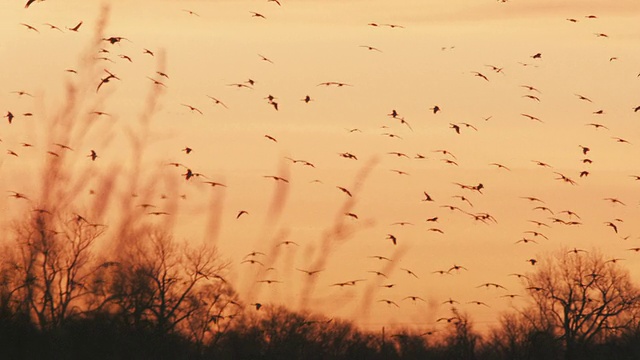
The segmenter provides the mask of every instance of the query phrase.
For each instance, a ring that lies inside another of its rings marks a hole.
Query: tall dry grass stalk
[[[115,95],[119,86],[126,86],[127,79],[115,81],[97,92],[96,87],[100,79],[105,76],[105,66],[95,56],[103,45],[110,11],[108,6],[103,6],[89,43],[80,56],[77,67],[78,75],[71,77],[64,86],[65,98],[53,115],[45,118],[40,126],[44,143],[69,145],[74,151],[59,151],[59,156],[47,156],[40,171],[39,195],[33,198],[33,208],[42,209],[54,214],[75,214],[90,223],[106,225],[100,242],[92,245],[101,249],[101,259],[115,258],[137,246],[136,241],[147,236],[152,229],[158,229],[167,234],[174,234],[179,227],[177,215],[180,211],[179,196],[172,196],[163,201],[163,209],[172,215],[159,219],[148,215],[148,211],[139,204],[152,203],[159,196],[161,186],[178,193],[180,177],[168,173],[164,164],[149,166],[149,149],[154,143],[154,117],[158,114],[166,89],[150,82],[146,96],[137,118],[124,121],[96,121],[94,112],[102,109],[110,97]],[[290,185],[276,181],[259,237],[254,242],[254,248],[272,248],[264,269],[251,273],[239,286],[245,299],[256,302],[264,296],[262,287],[256,286],[256,282],[265,276],[265,269],[283,260],[292,268],[297,254],[284,252],[276,245],[288,239],[290,232],[282,220],[289,201]],[[368,176],[380,159],[372,159],[362,167],[350,188],[353,194],[337,210],[333,223],[329,224],[314,243],[314,250],[306,253],[303,261],[312,269],[324,269],[339,249],[358,232],[374,225],[369,221],[347,222],[345,214],[352,211]],[[223,225],[224,191],[211,192],[206,211],[199,214],[203,235],[202,243],[215,247],[219,241],[234,241],[218,238]],[[300,283],[301,295],[296,304],[287,300],[287,305],[304,311],[314,308],[317,302],[327,298],[324,292],[316,295],[319,276],[310,276]],[[377,287],[373,282],[366,289],[354,317],[366,316],[373,302]],[[156,51],[156,71],[165,73],[166,59],[164,51]],[[277,176],[288,178],[290,174],[288,164],[282,160],[278,165]],[[98,161],[89,161],[85,149],[100,149]],[[398,260],[407,250],[400,247],[393,256]],[[121,147],[124,140],[127,146]]]

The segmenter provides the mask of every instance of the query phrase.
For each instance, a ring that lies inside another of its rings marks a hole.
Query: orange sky
[[[14,123],[0,122],[0,190],[23,192],[36,201],[42,191],[44,170],[53,148],[52,122],[62,110],[68,82],[80,89],[75,127],[89,126],[87,134],[74,133],[68,171],[79,179],[90,179],[74,207],[86,209],[100,197],[99,182],[119,168],[114,192],[121,196],[144,192],[144,200],[171,214],[163,219],[142,216],[142,220],[169,225],[181,240],[213,242],[232,263],[230,276],[246,302],[283,303],[295,309],[306,306],[328,315],[353,319],[365,327],[402,326],[423,329],[439,327],[435,320],[451,313],[445,299],[457,299],[482,327],[495,324],[498,313],[525,301],[502,298],[506,293],[523,294],[522,286],[510,273],[534,270],[525,260],[561,247],[596,248],[613,257],[621,257],[636,279],[640,274],[640,256],[625,249],[640,246],[639,185],[630,175],[640,175],[640,111],[633,112],[640,103],[639,3],[635,1],[459,1],[281,1],[282,6],[266,1],[111,1],[104,37],[127,37],[118,44],[100,43],[109,53],[98,54],[91,46],[102,5],[78,0],[70,10],[69,1],[46,0],[24,9],[24,1],[11,0],[0,4],[0,57],[0,113],[15,113]],[[0,197],[2,220],[8,224],[30,205],[11,197]],[[211,188],[198,178],[186,181],[169,162],[178,162],[228,186]],[[148,76],[163,82],[157,109],[147,126],[142,119],[153,84]],[[540,197],[559,219],[581,221],[579,227],[555,223],[526,196]],[[268,272],[241,261],[252,250],[268,254],[259,260],[276,269]],[[469,213],[489,213],[498,221],[485,223],[442,205],[454,205]],[[515,244],[527,231],[542,231],[550,240],[535,238],[539,244]],[[122,80],[109,82],[95,93],[106,68]],[[456,264],[469,269],[453,275],[431,274]],[[503,284],[509,291],[476,288],[485,281]],[[141,165],[139,186],[130,189],[135,164]],[[354,279],[367,279],[351,288],[329,285]],[[331,235],[337,223],[346,227],[344,240]],[[485,185],[482,194],[452,184]],[[253,90],[227,86],[255,79]],[[101,222],[118,223],[117,211],[111,211]],[[324,271],[310,277],[295,268],[314,270],[315,265]],[[578,182],[575,186],[557,179],[556,172]],[[314,168],[289,161],[286,157],[310,161]],[[283,282],[266,286],[255,281],[272,278]],[[388,115],[395,109],[411,128]],[[287,177],[289,184],[276,184],[271,175]],[[354,86],[317,86],[330,80]],[[574,210],[582,219],[570,219],[562,210]],[[378,254],[394,259],[390,264],[370,257]],[[221,99],[229,109],[214,104],[206,95]],[[100,156],[94,163],[86,157],[93,148]],[[344,151],[357,155],[358,161],[338,156]],[[105,118],[88,115],[94,110],[111,114]],[[276,96],[277,112],[264,97]],[[469,304],[473,299],[488,303],[491,308]],[[426,302],[403,300],[406,296],[421,296]],[[626,206],[605,201],[606,197],[619,198]],[[348,188],[355,195],[351,199],[336,186]],[[77,34],[66,29],[84,21]],[[456,159],[434,151],[442,148],[454,154]],[[402,24],[401,29],[368,24]],[[536,227],[530,220],[546,222],[550,227]],[[131,138],[143,147],[138,157]],[[275,246],[286,239],[300,245]],[[399,245],[392,245],[386,234],[395,235]],[[436,201],[423,202],[425,190]],[[551,169],[536,165],[533,160],[551,164]],[[543,122],[526,119],[522,114],[534,115]],[[251,10],[263,14],[267,19],[252,17]],[[604,223],[616,222],[619,234]],[[34,97],[16,95],[14,91],[27,91]],[[368,271],[384,271],[386,280]],[[412,277],[400,268],[411,269],[419,278]],[[390,299],[401,306],[386,305],[382,299]],[[588,123],[602,124],[609,129],[596,129]],[[585,157],[578,145],[592,149]],[[56,24],[62,31],[50,29],[44,23]],[[235,220],[241,208],[250,213]],[[540,92],[530,91],[520,85],[535,86]],[[505,164],[510,170],[500,169],[490,163]],[[345,211],[359,215],[357,220],[344,215]],[[188,155],[181,151],[186,145],[194,150]],[[436,115],[429,109],[436,105],[442,109]],[[144,48],[154,51],[154,57],[142,53]],[[154,74],[160,68],[169,79]],[[455,196],[469,198],[473,207]],[[39,32],[27,29],[22,23],[36,27]],[[414,225],[391,225],[404,220]],[[181,104],[197,107],[202,115]],[[283,209],[274,212],[273,200]],[[503,68],[500,74],[487,65]],[[461,126],[458,135],[450,124]],[[425,222],[436,215],[438,223]],[[308,94],[314,101],[300,101]]]

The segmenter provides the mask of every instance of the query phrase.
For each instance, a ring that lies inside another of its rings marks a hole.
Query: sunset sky
[[[621,258],[635,280],[640,280],[640,253],[628,250],[640,246],[640,158],[640,3],[636,0],[458,0],[279,0],[243,0],[37,1],[25,9],[25,0],[7,0],[0,2],[0,114],[15,116],[0,121],[0,192],[0,218],[4,230],[27,211],[44,204],[50,161],[65,161],[70,191],[77,188],[70,208],[114,229],[124,222],[124,207],[138,211],[138,221],[168,227],[180,241],[215,244],[230,263],[229,277],[245,303],[283,304],[294,310],[309,309],[333,317],[347,318],[368,329],[390,328],[437,329],[445,325],[436,319],[450,316],[450,298],[482,328],[496,324],[500,313],[526,304],[526,298],[508,298],[507,294],[525,295],[523,285],[512,273],[527,273],[536,269],[528,261],[560,248],[599,251],[612,258]],[[115,251],[113,230],[105,239],[104,252]],[[76,89],[74,105],[68,109],[69,88]],[[500,284],[508,290],[479,286],[488,282]],[[187,168],[203,175],[184,179]],[[97,87],[109,73],[119,77]],[[354,286],[332,286],[361,278]],[[99,39],[123,37],[113,44]],[[145,211],[138,206],[146,203],[156,206]],[[438,275],[458,265],[466,268]],[[94,162],[88,156],[93,149],[98,156]],[[29,200],[14,197],[15,192],[26,195]],[[265,264],[242,263],[249,258]],[[323,270],[309,275],[299,270]],[[206,180],[226,185],[213,187]]]

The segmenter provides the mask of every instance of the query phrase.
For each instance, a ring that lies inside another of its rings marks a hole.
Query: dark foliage
[[[637,291],[624,270],[598,256],[549,258],[549,265],[528,276],[527,285],[533,306],[502,316],[499,326],[483,336],[474,330],[472,319],[453,307],[451,320],[435,333],[391,332],[366,332],[355,327],[352,323],[265,304],[258,310],[253,306],[245,306],[223,276],[227,267],[213,248],[180,246],[167,234],[154,228],[131,229],[124,247],[110,260],[94,255],[94,244],[103,234],[101,227],[78,217],[46,218],[38,215],[15,228],[15,246],[5,247],[0,260],[0,359],[303,359],[307,360],[342,359],[422,359],[473,360],[640,359],[640,324],[637,319]],[[599,328],[580,328],[589,318],[600,318]],[[572,351],[567,351],[567,328],[574,335]]]

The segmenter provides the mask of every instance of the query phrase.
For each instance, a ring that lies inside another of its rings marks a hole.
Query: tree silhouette
[[[465,313],[460,312],[456,307],[451,307],[452,315],[457,319],[448,324],[447,332],[444,336],[444,342],[446,358],[453,359],[475,359],[477,347],[480,342],[481,338],[479,334],[473,330],[473,324],[469,316]]]
[[[600,254],[596,252],[589,253],[561,250],[542,261],[536,272],[528,275],[527,290],[533,301],[533,311],[523,312],[533,329],[543,333],[549,330],[563,343],[566,360],[581,358],[593,343],[604,339],[619,330],[628,329],[634,320],[632,311],[637,307],[640,293],[631,281],[628,272],[613,261],[608,261]]]
[[[195,249],[178,245],[170,235],[155,229],[148,229],[132,240],[128,250],[124,252],[118,260],[120,265],[110,288],[118,312],[125,318],[125,322],[136,328],[152,327],[160,335],[176,332],[190,333],[198,341],[204,341],[206,335],[212,331],[210,327],[219,325],[219,320],[224,318],[223,312],[234,294],[231,288],[227,288],[220,273],[228,266],[221,262],[215,248],[203,246]],[[196,322],[195,316],[203,317]]]
[[[93,264],[92,245],[104,233],[104,226],[93,224],[79,216],[56,217],[45,213],[37,212],[30,218],[16,226],[15,236],[17,245],[5,260],[5,270],[9,265],[12,269],[12,277],[4,279],[9,292],[3,297],[15,307],[15,312],[31,319],[42,329],[49,330],[59,327],[71,316],[76,316],[88,310],[83,301],[91,295],[90,284],[94,274],[102,267]]]
[[[509,312],[502,315],[500,319],[499,326],[491,330],[487,335],[482,345],[482,356],[479,358],[490,359],[509,359],[513,360],[522,359],[557,359],[561,358],[562,352],[561,346],[556,340],[553,333],[550,329],[534,329],[530,324],[528,320],[533,314],[524,315],[521,313]],[[531,314],[533,309],[526,309]]]

